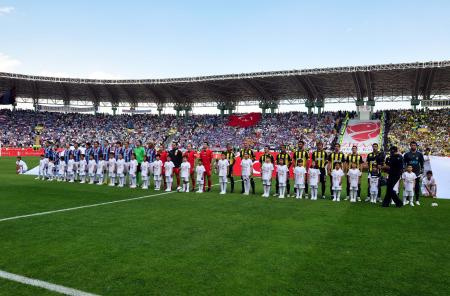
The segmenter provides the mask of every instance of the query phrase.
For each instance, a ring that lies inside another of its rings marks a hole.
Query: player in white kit
[[[250,154],[246,153],[244,155],[244,159],[241,160],[241,174],[244,184],[244,195],[249,195],[250,188],[251,184],[251,177],[253,169],[253,162],[250,158],[249,160],[249,155]]]
[[[271,161],[271,157],[266,157],[264,163],[262,164],[261,171],[262,182],[263,186],[264,192],[262,196],[268,198],[270,195],[270,191],[272,180],[272,176],[274,169],[274,167]]]
[[[94,184],[95,178],[96,167],[97,165],[94,159],[94,157],[91,153],[90,158],[88,164],[88,170],[89,180],[89,184]]]
[[[55,166],[54,161],[53,159],[49,159],[49,160],[47,164],[47,175],[48,181],[53,181],[54,177],[54,170]]]
[[[109,154],[108,167],[108,173],[109,181],[109,186],[115,186],[116,172],[116,164],[117,166],[116,160],[114,156],[114,152],[110,152]]]
[[[135,153],[131,154],[131,161],[129,162],[128,175],[129,173],[130,183],[130,188],[136,188],[137,184],[137,173],[138,163],[136,159],[135,158]]]
[[[203,191],[204,180],[205,168],[201,159],[198,159],[198,163],[196,169],[197,181],[198,189],[197,193],[202,193]]]
[[[183,160],[180,166],[180,175],[183,186],[181,192],[189,192],[189,186],[190,182],[189,182],[191,166],[186,156],[185,157],[184,155]]]
[[[312,161],[311,166],[308,172],[308,183],[310,187],[311,195],[311,200],[317,200],[318,190],[318,186],[319,178],[321,173],[319,168],[315,161]]]
[[[40,156],[39,167],[38,176],[34,179],[38,180],[40,179],[44,180],[45,178],[45,171],[46,161],[43,154]]]
[[[142,185],[142,189],[148,189],[149,185],[149,175],[150,165],[148,161],[148,157],[146,156],[145,155],[144,160],[141,164],[141,171]]]
[[[162,175],[162,168],[163,164],[161,160],[160,161],[160,156],[161,155],[157,154],[155,160],[152,164],[152,169],[154,180],[155,190],[158,191],[160,190],[162,178],[161,173]]]
[[[225,154],[221,154],[221,158],[218,162],[217,165],[219,180],[220,185],[221,189],[220,194],[226,194],[227,184],[227,180],[228,172],[230,164],[228,160],[227,161],[226,156]]]
[[[431,170],[430,170],[426,172],[426,176],[422,179],[422,194],[425,196],[434,198],[436,197],[437,187],[433,174]]]
[[[297,159],[297,164],[295,168],[294,169],[294,187],[296,190],[296,198],[301,200],[303,196],[303,192],[305,188],[305,182],[306,170],[304,166],[303,165],[303,159]]]
[[[96,173],[97,185],[103,185],[104,179],[104,174],[106,166],[106,164],[104,160],[103,161],[103,157],[100,153],[99,158],[99,160],[96,167]]]
[[[279,198],[285,198],[285,193],[286,189],[287,179],[289,169],[288,168],[284,163],[284,159],[282,158],[280,158],[277,167],[277,173],[279,188]]]
[[[80,184],[81,182],[82,184],[86,182],[86,175],[87,167],[87,163],[85,159],[85,155],[83,154],[80,155],[80,160],[78,163],[78,172],[80,180]]]
[[[341,164],[339,162],[335,162],[335,167],[331,173],[332,181],[333,201],[339,202],[342,188],[342,177],[345,175],[341,168]]]
[[[403,186],[403,204],[405,205],[409,203],[411,205],[409,206],[414,206],[414,201],[413,203],[414,195],[414,188],[417,176],[416,175],[413,171],[413,167],[410,165],[408,165],[405,172],[402,174]]]
[[[63,156],[61,156],[59,164],[57,170],[58,171],[56,180],[58,181],[56,182],[66,181],[65,176],[66,178],[66,164]]]
[[[379,186],[380,178],[381,176],[379,172],[378,173],[378,168],[375,166],[374,165],[371,172],[370,172],[368,177],[369,181],[370,203],[376,203],[377,201]]]
[[[75,164],[74,155],[72,154],[70,154],[69,159],[67,165],[67,179],[68,179],[70,183],[74,183],[75,173]]]
[[[351,167],[348,172],[347,174],[349,179],[350,193],[350,202],[356,202],[357,198],[358,190],[358,185],[360,181],[361,173],[361,172],[357,167],[357,165],[354,161],[352,164],[351,162]]]
[[[168,160],[164,163],[164,167],[166,184],[167,187],[165,191],[168,192],[172,191],[173,175],[173,169],[175,166],[173,162],[172,163],[171,158],[168,154],[167,159]]]
[[[118,187],[124,187],[125,179],[125,170],[126,164],[122,153],[118,153],[118,158],[116,162],[116,172],[118,180]]]

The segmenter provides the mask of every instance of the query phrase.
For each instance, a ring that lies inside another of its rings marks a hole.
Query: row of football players
[[[106,162],[100,154],[98,163],[94,161],[94,156],[91,154],[89,163],[82,154],[79,162],[75,162],[73,155],[71,155],[69,161],[65,163],[62,156],[60,161],[56,166],[54,160],[46,158],[42,155],[40,160],[38,177],[35,179],[75,182],[75,179],[79,179],[81,183],[85,183],[101,185],[106,184],[113,186],[123,187],[128,183],[131,189],[138,186],[137,181],[138,171],[140,174],[143,189],[148,189],[150,184],[150,177],[153,176],[155,190],[161,190],[162,181],[167,192],[172,190],[174,164],[171,160],[170,156],[167,156],[167,160],[164,164],[160,159],[160,154],[156,155],[156,160],[149,164],[147,156],[142,163],[138,164],[134,154],[131,154],[131,161],[126,163],[121,153],[116,161],[112,153],[111,156]],[[185,156],[180,167],[180,175],[183,180],[183,187],[180,191],[189,192],[189,178],[193,169]],[[195,169],[199,186],[199,192],[203,192],[204,188],[204,178],[205,168],[199,159]]]
[[[112,186],[123,187],[128,182],[131,188],[137,188],[137,182],[138,164],[133,153],[130,162],[126,163],[121,154],[117,161],[113,156],[106,162],[101,155],[98,164],[94,161],[87,162],[82,154],[80,162],[75,162],[72,155],[67,163],[61,160],[56,167],[53,160],[49,160],[41,156],[38,179],[74,182],[76,178],[82,183],[87,183],[101,185],[105,182]],[[169,156],[163,164],[158,154],[155,161],[150,163],[145,159],[140,168],[143,189],[148,189],[150,184],[150,177],[153,176],[155,190],[160,190],[163,180],[165,191],[172,191],[174,165]],[[294,188],[298,199],[303,198],[306,181],[310,188],[312,201],[317,199],[320,170],[313,161],[311,167],[308,172],[299,158],[294,169]],[[263,197],[269,197],[273,173],[275,169],[278,181],[279,198],[284,198],[286,193],[286,184],[289,177],[289,169],[282,158],[274,167],[270,158],[266,158],[262,166],[262,183],[264,190]],[[356,163],[352,163],[347,173],[350,187],[350,202],[356,202],[358,189],[362,174]],[[342,178],[345,174],[342,169],[340,163],[336,163],[335,168],[331,171],[333,201],[340,201],[342,186]],[[253,161],[245,153],[241,164],[242,178],[244,189],[244,194],[248,196],[250,189],[250,182],[253,171]],[[219,194],[226,194],[227,178],[230,168],[230,164],[223,153],[217,164],[218,175],[221,189]],[[404,201],[413,196],[415,177],[410,165],[403,176],[404,192]],[[190,176],[193,171],[187,157],[184,157],[180,169],[180,175],[184,187],[179,191],[189,192]],[[379,175],[375,172],[369,175],[370,202],[376,203],[379,189]],[[197,176],[198,192],[203,192],[204,187],[205,168],[199,158],[195,171]],[[308,198],[307,193],[304,198]]]

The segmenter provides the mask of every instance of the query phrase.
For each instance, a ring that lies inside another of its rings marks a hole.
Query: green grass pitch
[[[431,200],[423,199],[422,206],[386,209],[363,202],[354,204],[347,202],[334,203],[329,200],[263,199],[261,185],[256,179],[258,195],[246,197],[236,194],[219,195],[217,185],[211,193],[197,194],[174,193],[121,203],[0,222],[0,270],[9,272],[100,295],[450,295],[450,200],[438,200],[439,207],[430,207]],[[10,217],[154,194],[154,190],[148,190],[38,181],[31,176],[16,176],[14,158],[0,158],[0,219]],[[0,295],[53,295],[50,291],[0,279]],[[38,163],[37,158],[25,158],[31,168]]]

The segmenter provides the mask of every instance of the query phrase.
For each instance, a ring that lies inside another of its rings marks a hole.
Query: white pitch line
[[[118,200],[106,202],[75,207],[56,210],[41,212],[30,214],[16,216],[5,218],[0,219],[0,222],[19,219],[32,217],[36,216],[40,216],[52,214],[57,213],[77,210],[87,208],[95,207],[112,204],[133,201],[147,198],[155,196],[159,196],[174,193],[179,193],[176,191],[172,191],[170,192],[165,192],[149,195],[132,198]],[[213,187],[218,185],[220,184],[215,184],[211,186]],[[238,180],[234,182],[238,182],[241,180]]]
[[[81,291],[63,286],[54,284],[36,279],[30,278],[0,270],[0,278],[20,283],[45,289],[51,291],[66,295],[75,296],[98,296],[98,295]]]
[[[166,195],[167,194],[174,193],[177,191],[172,191],[170,192],[166,192],[143,196],[132,198],[118,200],[100,203],[81,206],[56,210],[41,212],[30,214],[11,217],[0,219],[0,222],[25,218],[37,216],[41,216],[46,215],[57,213],[77,210],[87,208],[95,207],[112,204],[133,201],[148,198],[154,196]]]

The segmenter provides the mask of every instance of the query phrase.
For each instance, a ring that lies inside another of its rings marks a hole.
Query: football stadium
[[[131,1],[127,10],[116,2],[78,3],[0,3],[0,25],[8,29],[3,40],[16,40],[20,46],[8,44],[0,48],[0,274],[0,295],[450,295],[450,181],[450,79],[448,3],[430,0],[429,7],[437,17],[422,27],[408,17],[421,14],[421,3],[411,0],[408,7],[383,1],[373,7],[323,2],[316,4],[293,1],[281,2],[175,3]],[[344,63],[360,59],[359,49],[342,48],[329,42],[348,38],[359,44],[369,40],[394,42],[388,46],[370,45],[360,64]],[[439,35],[428,47],[395,39],[398,35],[415,36],[416,31]],[[330,18],[323,27],[304,26],[289,17],[300,15],[310,21],[319,12]],[[383,15],[348,21],[341,18],[367,9],[388,11]],[[105,69],[112,65],[118,75],[100,71],[89,73],[93,66]],[[311,38],[307,44],[290,39],[302,33]],[[277,56],[271,56],[271,41],[287,41],[276,47]],[[252,58],[243,48],[259,49]],[[33,49],[26,47],[21,34],[28,37]],[[313,50],[314,43],[330,48]],[[286,64],[296,69],[279,70]],[[267,24],[259,24],[260,18],[267,18]],[[404,61],[421,57],[421,62]],[[317,37],[325,31],[327,38]],[[189,53],[192,60],[184,63]]]

